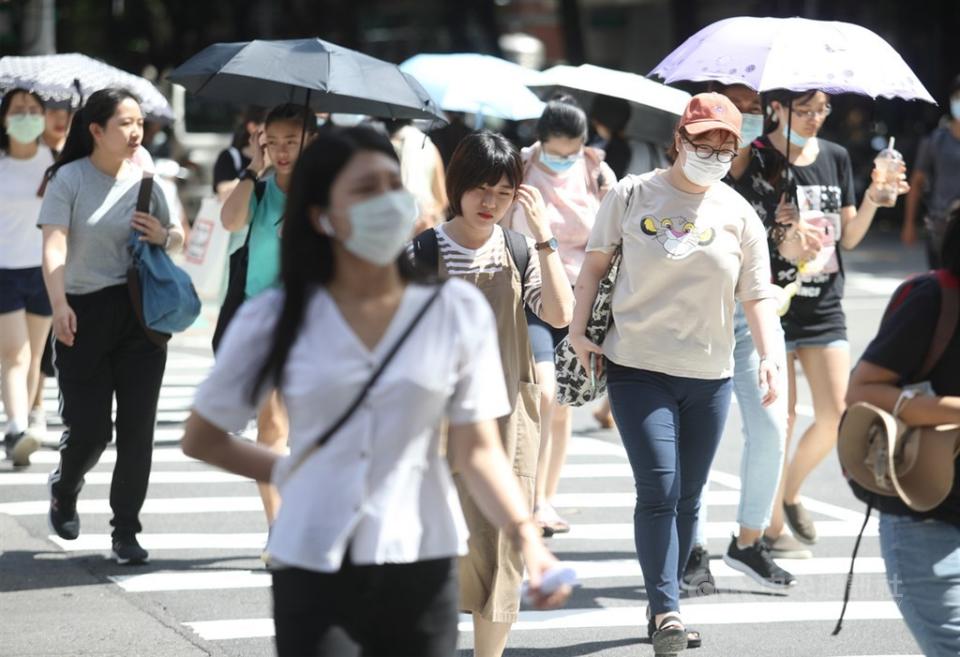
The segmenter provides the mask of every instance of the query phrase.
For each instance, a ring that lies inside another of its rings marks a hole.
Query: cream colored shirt
[[[622,239],[623,260],[612,300],[613,324],[603,345],[605,355],[616,364],[688,378],[719,379],[731,376],[734,341],[733,319],[736,302],[773,297],[766,233],[756,213],[740,195],[726,184],[717,183],[702,194],[684,193],[668,182],[665,169],[637,176],[626,176],[605,198],[598,212],[586,251],[612,252]],[[632,192],[627,210],[627,196]]]

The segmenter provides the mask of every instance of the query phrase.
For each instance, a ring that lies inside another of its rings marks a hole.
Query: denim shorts
[[[849,351],[849,341],[845,338],[839,338],[835,336],[814,336],[816,337],[800,338],[793,340],[785,340],[786,352],[794,352],[799,348],[843,348]]]
[[[528,310],[526,312],[529,338],[536,363],[547,362],[553,362],[555,349],[568,333],[568,327],[558,329],[548,324]]]
[[[23,310],[30,314],[48,317],[52,315],[52,310],[45,287],[41,267],[17,269],[0,269],[0,314],[8,313]]]

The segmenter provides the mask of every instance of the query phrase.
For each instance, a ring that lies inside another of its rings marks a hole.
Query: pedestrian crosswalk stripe
[[[212,470],[196,470],[194,471],[153,471],[150,476],[150,484],[220,483],[251,482],[249,478],[225,472]],[[48,473],[43,472],[33,473],[14,472],[0,474],[0,486],[46,485],[48,480]],[[85,486],[102,485],[109,485],[112,480],[112,472],[96,471],[85,475]]]
[[[552,538],[559,541],[578,540],[634,540],[634,523],[574,523],[568,533],[557,534]],[[816,527],[818,536],[822,538],[837,537],[856,537],[860,531],[861,522],[854,522],[838,520],[818,521]],[[707,521],[706,526],[706,538],[728,538],[739,531],[739,525],[735,522],[719,522]],[[874,519],[870,519],[863,536],[878,536],[878,522]]]
[[[270,586],[270,576],[266,571],[236,570],[217,570],[213,571],[165,571],[142,574],[110,577],[118,586],[131,593],[228,589],[264,588]],[[579,581],[628,578],[638,586],[644,583],[638,560],[565,561],[563,565],[575,568]],[[809,576],[847,574],[849,567],[849,559],[845,558],[816,558],[805,560],[790,560],[789,571],[796,576]],[[857,560],[855,572],[859,574],[881,574],[885,572],[883,560],[878,557],[862,557]],[[711,562],[711,573],[719,580],[747,577],[744,574],[729,567],[720,560],[715,560]]]
[[[698,604],[682,606],[683,621],[692,626],[742,624],[747,619],[752,623],[819,622],[834,622],[839,615],[841,602],[763,602]],[[639,633],[645,614],[645,606],[593,609],[564,609],[552,611],[521,611],[519,620],[512,626],[512,632],[581,629],[609,627],[636,627]],[[184,624],[205,640],[214,641],[273,637],[274,633],[273,620],[268,618],[238,619],[188,622]],[[901,618],[898,608],[893,601],[851,601],[848,606],[845,617],[847,621],[864,620],[888,620]],[[472,620],[461,613],[459,625],[460,632],[472,633]]]
[[[263,507],[261,498],[257,496],[232,496],[228,497],[147,498],[141,511],[141,515],[172,514],[176,515],[206,513],[221,513],[254,511],[262,513]],[[49,499],[29,501],[0,503],[0,512],[14,516],[46,515],[49,507]],[[77,511],[81,514],[113,514],[108,499],[86,499],[81,496],[77,503]]]
[[[266,534],[254,533],[170,533],[154,534],[146,533],[138,536],[144,548],[160,550],[177,549],[261,548],[266,538]],[[634,524],[611,523],[607,524],[574,524],[569,533],[554,535],[553,541],[587,540],[591,541],[608,540],[634,540]],[[110,548],[110,536],[106,534],[82,534],[78,540],[65,541],[54,535],[49,537],[65,551],[105,550]],[[818,535],[823,538],[854,537],[858,535],[860,528],[857,524],[840,521],[822,521],[817,523]],[[711,522],[706,523],[706,538],[728,539],[739,529],[736,522]],[[878,536],[877,523],[867,525],[864,536]]]
[[[266,545],[267,532],[253,532],[251,533],[168,533],[154,534],[146,533],[138,534],[137,538],[142,547],[150,551],[201,549],[261,549]],[[87,534],[83,533],[76,540],[68,541],[53,534],[47,537],[67,552],[86,551],[108,551],[111,547],[111,538],[109,534]]]
[[[197,463],[198,461],[185,455],[179,448],[157,448],[153,450],[152,460],[153,464],[162,463]],[[38,451],[31,455],[31,463],[36,464],[57,464],[59,461],[59,452],[53,451]],[[106,450],[101,456],[98,462],[100,464],[111,464],[116,462],[116,450]]]

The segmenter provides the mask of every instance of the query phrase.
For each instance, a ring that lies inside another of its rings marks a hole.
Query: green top
[[[286,196],[276,183],[272,175],[266,179],[265,191],[259,203],[255,194],[251,194],[249,213],[251,217],[249,227],[250,233],[247,275],[245,290],[245,298],[250,298],[267,289],[280,286],[280,220],[283,214]]]

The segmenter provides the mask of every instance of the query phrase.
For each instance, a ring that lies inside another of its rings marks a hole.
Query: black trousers
[[[323,573],[294,568],[273,571],[273,589],[276,642],[279,657],[453,657],[456,652],[458,616],[458,592],[456,559],[447,558],[404,564],[357,566],[346,561],[339,572]]]
[[[146,495],[152,459],[153,439],[160,388],[166,362],[166,348],[158,346],[148,340],[135,315],[125,285],[106,288],[90,294],[66,296],[77,318],[77,333],[72,348],[56,340],[54,354],[60,392],[60,412],[66,429],[61,439],[59,466],[51,477],[52,492],[59,497],[74,498],[82,488],[85,474],[95,466],[113,435],[112,404],[116,396],[117,461],[114,468],[110,492],[113,536],[135,534],[142,530],[138,516]]]

